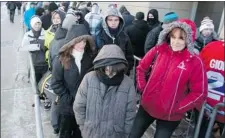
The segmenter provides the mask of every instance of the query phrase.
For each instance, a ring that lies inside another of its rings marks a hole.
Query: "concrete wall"
[[[108,7],[109,4],[116,3],[120,9],[121,5],[125,5],[128,10],[129,10],[131,14],[135,16],[136,13],[140,11],[145,13],[145,20],[147,15],[147,14],[149,10],[154,8],[158,10],[159,12],[159,20],[162,21],[163,21],[163,16],[167,13],[172,11],[177,13],[180,18],[191,18],[191,13],[193,5],[193,2],[97,2],[101,8],[104,14],[104,10]]]

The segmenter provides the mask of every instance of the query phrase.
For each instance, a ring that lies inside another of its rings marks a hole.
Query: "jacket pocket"
[[[179,111],[180,106],[180,102],[178,101],[177,100],[172,110],[174,111],[172,111],[173,115],[184,115],[184,111],[183,113],[180,109]]]

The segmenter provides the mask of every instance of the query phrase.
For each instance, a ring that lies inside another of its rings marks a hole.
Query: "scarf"
[[[110,34],[115,37],[118,33],[119,31],[119,27],[116,28],[116,29],[108,27]]]
[[[35,38],[39,38],[39,37],[41,34],[41,30],[37,31],[35,31],[32,27],[31,29],[33,33]]]
[[[56,31],[60,26],[60,24],[53,24],[51,28],[50,32],[55,33]]]
[[[202,35],[200,35],[199,39],[198,37],[198,41],[202,43],[203,45],[204,46],[210,42],[213,41],[214,37],[213,39],[213,34],[209,35],[211,36],[205,37]]]
[[[79,73],[81,73],[81,61],[83,57],[84,51],[82,52],[78,51],[74,49],[73,48],[72,55],[75,59],[75,64],[77,65]]]
[[[108,86],[116,86],[120,85],[123,80],[124,76],[124,73],[123,72],[117,73],[114,77],[110,78],[102,71],[98,70],[96,70],[97,76],[99,78],[100,82],[101,82]]]

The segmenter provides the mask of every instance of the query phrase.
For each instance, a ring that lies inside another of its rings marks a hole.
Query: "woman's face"
[[[173,51],[180,51],[184,49],[186,47],[186,43],[185,38],[186,38],[186,34],[183,30],[179,28],[176,28],[172,30],[170,37],[170,44]]]
[[[83,52],[85,48],[86,44],[86,40],[82,40],[81,42],[75,44],[73,48],[78,51],[81,52]]]
[[[52,23],[55,24],[60,24],[61,23],[61,19],[59,15],[59,14],[56,13],[52,18]]]

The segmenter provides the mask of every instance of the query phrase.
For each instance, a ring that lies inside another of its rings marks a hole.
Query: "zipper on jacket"
[[[178,87],[182,73],[183,73],[183,71],[182,69],[178,79],[176,88],[175,95],[174,94],[172,105],[170,109],[168,120],[170,120],[172,110],[174,106],[174,102],[176,98]]]

